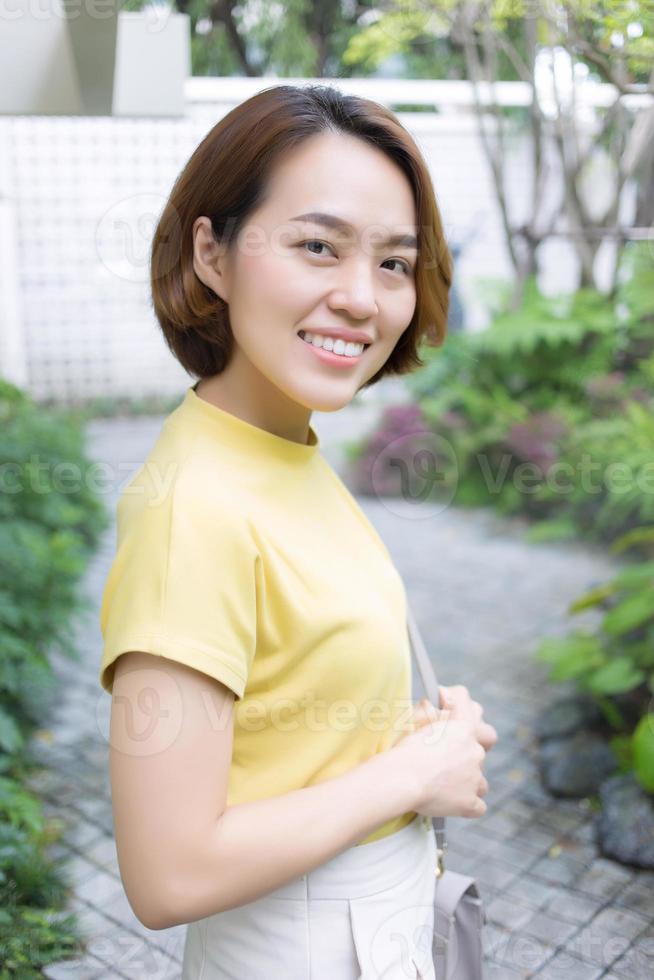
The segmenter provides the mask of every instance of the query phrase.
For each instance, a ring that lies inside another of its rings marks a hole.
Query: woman
[[[167,419],[149,457],[118,500],[118,550],[105,585],[101,615],[104,644],[100,681],[112,699],[110,766],[116,840],[121,877],[134,913],[151,930],[188,922],[182,975],[187,980],[336,980],[434,976],[430,955],[435,857],[432,815],[481,816],[488,785],[480,766],[498,736],[463,686],[446,689],[448,712],[412,702],[405,590],[385,545],[322,454],[310,413],[342,409],[358,390],[421,364],[416,351],[420,339],[439,345],[445,336],[451,264],[427,167],[410,135],[386,108],[325,86],[279,85],[260,92],[227,114],[206,136],[179,175],[155,232],[151,265],[153,306],[167,343],[184,368],[199,379]]]

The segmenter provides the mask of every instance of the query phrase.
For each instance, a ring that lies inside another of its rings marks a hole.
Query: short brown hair
[[[344,93],[329,85],[278,85],[267,88],[235,107],[213,127],[198,146],[176,180],[153,236],[150,271],[153,308],[169,348],[188,372],[202,378],[220,373],[227,366],[233,344],[227,304],[199,279],[193,267],[193,223],[200,215],[209,215],[215,239],[229,249],[250,214],[263,200],[268,175],[280,153],[325,130],[357,136],[388,155],[402,170],[412,185],[418,221],[418,250],[416,270],[416,306],[412,320],[383,366],[363,387],[374,384],[387,374],[405,374],[424,364],[417,352],[421,341],[432,347],[441,346],[446,336],[452,264],[428,167],[415,141],[390,109],[364,98]]]

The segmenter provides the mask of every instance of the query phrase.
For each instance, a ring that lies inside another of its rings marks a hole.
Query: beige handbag
[[[434,905],[434,931],[432,948],[436,980],[483,980],[483,967],[482,931],[486,918],[477,884],[473,878],[444,868],[443,855],[446,847],[444,818],[432,818],[436,838],[437,850],[436,883]],[[436,677],[413,614],[407,603],[407,621],[412,650],[416,661],[426,695],[436,707],[440,707],[440,694]]]

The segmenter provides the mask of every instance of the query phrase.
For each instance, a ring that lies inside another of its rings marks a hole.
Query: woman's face
[[[410,242],[383,244],[391,235],[417,237],[416,214],[410,182],[396,164],[382,152],[356,137],[326,131],[305,140],[285,156],[271,174],[266,202],[251,214],[229,252],[216,259],[207,275],[204,265],[202,277],[227,303],[235,342],[234,355],[226,370],[238,373],[240,380],[278,389],[279,396],[308,410],[333,411],[349,403],[359,388],[383,366],[414,315],[416,301],[415,268],[417,250]],[[333,336],[343,329],[367,344],[360,356],[352,357],[317,348],[300,337],[300,332],[315,332]],[[347,221],[353,227],[340,230],[322,225],[314,219],[295,220],[298,215],[321,212]]]

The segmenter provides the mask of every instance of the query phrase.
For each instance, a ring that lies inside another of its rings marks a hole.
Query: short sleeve
[[[185,478],[152,500],[144,483],[135,480],[117,501],[117,550],[105,583],[99,620],[103,641],[100,682],[104,690],[112,694],[115,663],[120,654],[134,650],[162,656],[185,664],[216,678],[232,690],[238,699],[242,698],[256,647],[257,595],[256,580],[258,553],[247,520],[227,493],[194,492]]]

